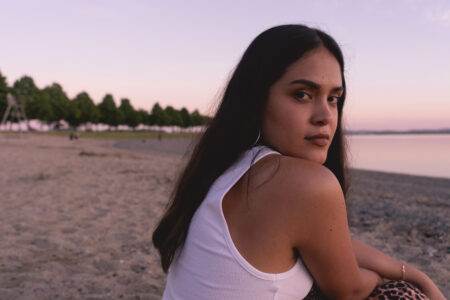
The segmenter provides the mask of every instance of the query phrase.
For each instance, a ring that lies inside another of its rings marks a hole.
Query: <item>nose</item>
[[[325,96],[325,99],[321,99],[317,101],[314,102],[311,118],[311,123],[317,126],[323,126],[329,124],[330,121],[332,117],[332,112],[329,104]]]

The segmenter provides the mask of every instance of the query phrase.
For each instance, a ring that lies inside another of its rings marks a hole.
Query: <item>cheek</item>
[[[266,123],[267,130],[276,131],[280,133],[284,130],[292,127],[295,121],[296,117],[293,113],[291,108],[285,104],[280,101],[277,103],[273,103],[267,106],[267,111],[265,119]]]
[[[268,143],[273,145],[278,143],[284,128],[290,125],[289,124],[286,119],[286,113],[283,109],[283,107],[278,106],[273,103],[268,103],[266,110],[263,115],[262,126],[262,134],[264,138]]]
[[[338,122],[338,113],[336,109],[336,113],[333,116],[332,121],[331,119],[330,125],[333,135],[333,137],[335,133],[337,128]]]
[[[337,127],[338,119],[339,118],[338,115],[337,111],[336,111],[333,116],[332,119],[331,124],[331,126],[334,130]]]
[[[290,153],[288,150],[290,146],[294,145],[303,140],[302,136],[306,135],[305,128],[307,128],[307,117],[300,111],[296,111],[292,108],[283,107],[284,109],[273,110],[268,113],[265,120],[263,129],[263,137],[268,144],[273,146],[281,152]]]

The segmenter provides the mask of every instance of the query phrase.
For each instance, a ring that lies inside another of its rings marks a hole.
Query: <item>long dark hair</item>
[[[344,91],[342,98],[338,105],[338,123],[335,136],[330,146],[327,159],[324,165],[332,171],[338,179],[345,194],[347,189],[344,172],[345,168],[345,147],[342,132],[342,113],[345,97],[344,63],[343,56],[339,47],[332,37],[322,31],[301,25],[283,25],[268,29],[259,35],[248,47],[233,73],[224,92],[218,111],[213,118],[194,149],[191,157],[174,188],[167,210],[153,233],[153,244],[160,253],[163,271],[167,272],[177,249],[182,247],[186,238],[190,222],[195,212],[202,202],[213,182],[237,159],[239,155],[253,145],[257,137],[261,122],[261,116],[266,103],[269,89],[284,73],[288,66],[297,60],[305,53],[322,45],[331,52],[340,64]]]

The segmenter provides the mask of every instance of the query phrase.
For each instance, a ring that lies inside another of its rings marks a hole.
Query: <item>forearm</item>
[[[361,282],[360,289],[356,291],[355,292],[352,298],[355,299],[366,299],[374,289],[378,286],[382,284],[382,279],[376,272],[360,267]]]
[[[346,289],[338,291],[334,290],[333,292],[327,291],[330,293],[325,295],[330,299],[334,299],[338,300],[343,299],[347,300],[350,299],[355,300],[366,299],[376,287],[382,284],[383,280],[377,273],[367,269],[363,268],[359,268],[359,275],[357,280],[352,281],[352,289],[350,290]],[[325,292],[327,290],[322,290]]]
[[[438,299],[445,299],[445,298],[438,288],[426,274],[411,266],[405,263],[403,263],[385,254],[380,251],[361,242],[353,238],[352,239],[352,245],[358,265],[360,268],[365,268],[377,273],[380,276],[387,279],[396,280],[402,279],[413,284],[424,292],[431,300]],[[404,277],[402,271],[402,265],[405,265]]]
[[[368,269],[378,273],[381,277],[394,280],[399,280],[403,279],[417,286],[422,286],[429,278],[424,273],[409,265],[401,262],[385,254],[380,251],[353,238],[352,239],[352,244],[357,262],[360,267]],[[404,279],[402,272],[402,265],[405,265]]]

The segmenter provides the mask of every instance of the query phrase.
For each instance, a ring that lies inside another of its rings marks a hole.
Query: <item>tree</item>
[[[89,122],[95,124],[99,122],[100,118],[100,112],[98,108],[90,97],[87,92],[80,92],[72,101],[73,103],[77,108],[80,112],[80,120],[81,124]]]
[[[23,102],[25,106],[25,111],[27,118],[32,119],[40,119],[40,115],[43,115],[42,111],[48,110],[48,106],[43,109],[40,108],[41,103],[40,102],[41,95],[40,91],[36,86],[33,79],[28,76],[24,76],[15,81],[12,88],[12,92],[14,96]],[[50,108],[51,109],[50,103],[48,103]],[[45,102],[43,106],[46,106]]]
[[[191,114],[192,124],[194,126],[204,125],[206,122],[205,118],[197,111],[199,110],[196,110]]]
[[[139,123],[139,116],[138,114],[133,107],[128,99],[125,98],[121,100],[121,104],[118,109],[122,112],[125,124],[133,128],[135,128]]]
[[[100,122],[112,126],[116,126],[122,123],[123,121],[123,115],[121,111],[117,108],[113,98],[112,95],[108,94],[103,98],[103,100],[98,106],[100,113]]]
[[[37,88],[32,78],[28,76],[24,76],[16,81],[13,86],[12,91],[13,93],[19,101],[23,101],[25,105],[25,111],[27,118],[32,119],[39,119],[43,121],[50,122],[54,121],[54,114],[50,100],[50,96],[46,91],[42,91]]]
[[[152,109],[151,114],[151,125],[157,125],[161,126],[168,125],[169,123],[168,117],[166,113],[159,104],[160,103],[155,103]]]
[[[0,123],[2,118],[7,108],[7,94],[9,91],[9,89],[7,83],[6,77],[3,76],[1,72],[0,73]]]
[[[37,111],[37,118],[48,123],[50,123],[54,121],[55,120],[55,116],[52,107],[49,94],[48,94],[44,91],[39,91],[38,96],[38,97],[34,102],[35,107],[36,105]]]
[[[183,124],[182,127],[187,127],[192,126],[192,120],[191,116],[186,108],[183,107],[180,112],[180,115],[182,119]]]
[[[148,112],[142,109],[139,109],[137,112],[139,123],[140,124],[150,125],[150,116]]]
[[[79,108],[76,102],[74,101],[70,101],[68,106],[67,107],[68,110],[66,116],[66,120],[69,124],[70,126],[75,127],[80,126],[78,125],[82,124],[82,113]]]
[[[159,103],[155,103],[150,113],[141,109],[135,110],[129,99],[125,98],[121,99],[121,105],[117,107],[112,94],[106,94],[101,103],[96,106],[90,97],[86,92],[80,92],[72,101],[68,98],[61,85],[55,83],[40,90],[35,84],[33,79],[29,76],[24,76],[14,82],[13,86],[9,88],[5,78],[0,71],[0,117],[2,117],[7,107],[7,101],[6,96],[9,91],[20,101],[24,103],[25,107],[25,113],[29,119],[39,119],[48,122],[66,120],[71,126],[75,127],[87,122],[94,123],[100,122],[112,126],[116,126],[120,124],[125,124],[133,128],[142,123],[148,125],[157,125],[161,126],[172,125],[184,127],[200,125],[205,125],[209,118],[201,115],[196,109],[191,115],[184,106],[181,110],[177,110],[171,106],[167,106],[164,110]]]
[[[183,126],[183,120],[179,111],[174,109],[172,106],[167,106],[165,110],[168,120],[168,125]]]
[[[203,120],[203,121],[202,125],[206,125],[210,124],[210,123],[212,119],[211,117],[207,116],[202,116]]]
[[[44,88],[43,92],[47,93],[49,97],[50,104],[53,112],[53,117],[52,121],[66,120],[69,109],[69,103],[70,101],[66,94],[60,85],[54,82],[51,86]]]

